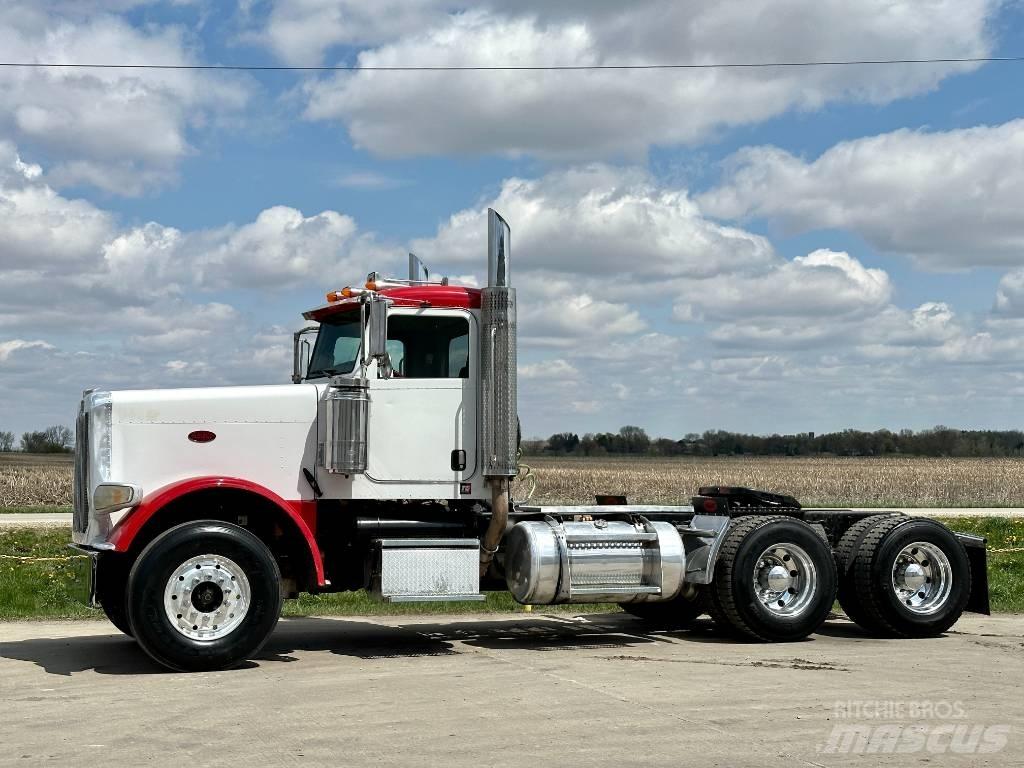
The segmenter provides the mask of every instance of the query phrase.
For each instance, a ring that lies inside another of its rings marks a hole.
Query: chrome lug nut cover
[[[171,626],[182,635],[191,639],[210,641],[219,639],[231,633],[242,623],[250,608],[251,590],[249,582],[242,568],[230,559],[218,555],[206,554],[193,557],[179,565],[168,578],[164,593],[164,609]]]
[[[911,612],[920,615],[929,615],[940,611],[949,599],[952,592],[952,567],[948,558],[941,548],[929,542],[915,542],[903,547],[894,560],[891,577],[891,587],[898,600]]]
[[[781,543],[769,547],[757,558],[753,576],[753,585],[755,594],[764,607],[775,614],[793,616],[801,614],[813,601],[817,585],[818,574],[812,558],[803,548],[791,543]]]

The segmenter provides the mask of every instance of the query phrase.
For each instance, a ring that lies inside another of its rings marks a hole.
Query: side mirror
[[[374,359],[379,362],[384,361],[387,356],[386,344],[387,340],[387,300],[382,298],[374,298],[369,303],[368,324],[367,359]]]
[[[308,371],[311,355],[312,345],[307,336],[319,332],[319,326],[308,326],[298,331],[293,334],[293,366],[292,383],[301,383]]]

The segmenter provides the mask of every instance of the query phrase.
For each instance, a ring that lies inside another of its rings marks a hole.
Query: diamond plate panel
[[[440,546],[424,541],[417,546],[402,545],[396,546],[383,539],[381,547],[380,593],[383,598],[398,596],[436,596],[440,598],[450,595],[475,594],[479,592],[479,544],[477,540],[467,540],[456,545],[448,544]]]

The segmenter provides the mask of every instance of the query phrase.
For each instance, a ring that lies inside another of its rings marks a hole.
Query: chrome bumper
[[[72,560],[72,569],[73,579],[68,586],[69,594],[78,602],[92,608],[100,607],[96,595],[98,552],[74,545],[68,545],[76,554]]]

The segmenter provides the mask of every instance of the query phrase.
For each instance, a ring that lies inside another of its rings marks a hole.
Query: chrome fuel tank
[[[504,563],[508,588],[518,602],[526,604],[609,602],[648,602],[668,600],[676,596],[682,588],[685,571],[685,554],[681,536],[671,523],[598,519],[579,522],[560,522],[552,518],[544,521],[523,521],[514,526],[504,540]]]

